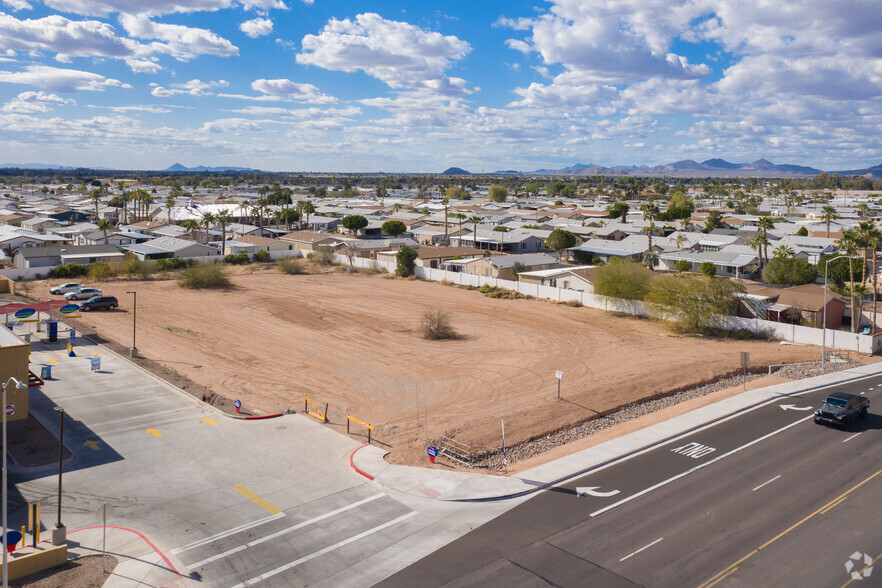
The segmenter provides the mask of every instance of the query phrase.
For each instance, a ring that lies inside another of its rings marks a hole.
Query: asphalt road
[[[789,586],[882,586],[882,415],[882,377],[876,376],[783,399],[719,423],[562,485],[545,491],[380,583],[385,587],[506,585],[511,586]],[[870,417],[840,430],[814,424],[811,415],[827,393],[837,390],[863,394],[871,399]],[[877,571],[866,578],[867,560],[875,560]],[[589,494],[576,495],[579,488],[589,488]],[[862,576],[854,580],[848,570]]]

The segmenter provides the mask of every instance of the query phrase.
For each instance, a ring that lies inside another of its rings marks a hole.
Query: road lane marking
[[[300,523],[263,537],[257,539],[222,553],[216,555],[187,566],[191,569],[199,568],[210,563],[246,549],[277,538],[281,536],[322,520],[385,496],[385,494],[377,494],[372,496]]]
[[[666,485],[689,475],[749,447],[788,429],[813,418],[812,414],[774,431],[699,465],[630,496],[608,506],[600,509],[590,514],[591,518],[597,516],[651,492]]]
[[[732,573],[738,566],[758,552],[785,536],[795,529],[825,510],[832,504],[837,503],[846,497],[851,493],[873,479],[878,476],[882,476],[882,469],[863,480],[842,494],[807,516],[756,549],[746,555],[697,587],[700,588],[710,588]]]
[[[162,436],[162,435],[159,431],[155,429],[150,428],[146,430],[146,434],[150,434],[157,438],[163,437]]]
[[[627,555],[618,561],[622,562],[639,553],[658,543],[664,539],[660,538],[651,543]]]
[[[781,475],[778,475],[773,478],[762,484],[753,489],[754,492],[759,489],[773,482],[781,477]]]
[[[841,504],[845,501],[847,497],[841,497],[841,498],[832,503],[828,504],[819,514],[825,514]]]
[[[237,533],[286,516],[284,512],[281,512],[264,518],[232,528],[217,534],[171,550],[172,555],[176,555],[185,551],[191,549],[222,539]]]
[[[843,443],[847,442],[852,439],[856,437],[862,433],[863,432],[858,432],[860,433],[855,434],[844,440],[843,439]]]
[[[414,510],[407,514],[356,535],[325,548],[303,557],[237,585],[233,588],[243,588],[256,584],[308,561],[361,539],[405,520],[417,514]]]
[[[273,506],[240,484],[239,486],[234,486],[234,489],[241,493],[243,495],[268,511],[274,514],[281,513],[280,509]]]

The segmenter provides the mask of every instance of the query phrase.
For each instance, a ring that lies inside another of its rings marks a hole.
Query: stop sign
[[[6,416],[10,416],[14,415],[15,411],[15,405],[8,405],[7,404],[5,414],[6,412]]]

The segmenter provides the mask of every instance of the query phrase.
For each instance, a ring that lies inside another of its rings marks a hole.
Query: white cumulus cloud
[[[161,15],[175,13],[190,13],[208,11],[215,11],[234,7],[238,5],[246,9],[264,10],[273,9],[288,9],[283,0],[242,0],[238,2],[231,0],[72,0],[42,0],[45,4],[51,8],[64,12],[86,15],[106,16],[112,13],[129,14]],[[23,0],[12,0],[17,3]]]
[[[211,55],[225,57],[238,54],[238,48],[226,39],[206,29],[160,23],[155,22],[146,16],[121,15],[119,19],[122,26],[131,36],[140,39],[157,40],[150,46],[153,52],[167,54],[179,60],[186,61],[201,55]]]
[[[28,114],[49,111],[55,106],[73,103],[74,101],[70,99],[64,99],[55,94],[47,94],[43,92],[38,92],[31,91],[21,93],[3,106],[2,110],[5,112],[21,114]]]
[[[444,72],[455,62],[465,57],[471,50],[470,44],[454,36],[426,30],[405,22],[387,20],[374,13],[363,13],[351,19],[331,19],[318,35],[306,35],[302,41],[302,52],[295,57],[298,63],[336,71],[353,72],[360,70],[396,89],[427,89],[437,93],[453,95],[472,92],[463,79],[447,76]]]
[[[271,19],[258,17],[244,22],[239,25],[239,29],[249,37],[254,38],[270,34],[273,30],[273,22]]]
[[[19,72],[0,71],[0,82],[31,85],[48,89],[56,92],[71,93],[79,91],[102,91],[107,87],[118,87],[130,89],[132,86],[115,79],[105,77],[99,74],[79,70],[55,68],[50,66],[32,65]]]
[[[258,79],[251,83],[252,89],[265,95],[278,96],[299,101],[314,103],[336,103],[336,98],[322,94],[315,85],[306,83],[296,83],[287,79]]]

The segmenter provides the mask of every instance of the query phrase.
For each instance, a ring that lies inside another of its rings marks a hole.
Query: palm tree
[[[100,219],[97,224],[97,229],[103,231],[104,235],[104,241],[106,245],[108,242],[108,231],[114,226],[111,222],[106,219]]]
[[[202,213],[202,223],[205,227],[205,231],[206,243],[210,242],[209,230],[211,224],[216,222],[216,218],[214,214],[210,212]]]
[[[687,241],[688,240],[683,233],[678,232],[675,238],[675,242],[678,249],[680,249],[683,242]]]
[[[749,245],[757,251],[757,255],[759,263],[759,270],[761,273],[763,268],[764,262],[764,257],[763,253],[764,249],[769,243],[768,239],[759,232],[754,238],[750,240]]]
[[[141,200],[143,204],[144,215],[149,219],[150,211],[150,205],[155,202],[155,198],[151,194],[147,192],[142,190]]]
[[[123,222],[128,224],[129,220],[128,213],[128,203],[130,199],[130,193],[125,191],[124,190],[120,196],[120,199],[122,203],[123,215]]]
[[[316,212],[314,205],[311,201],[307,200],[303,202],[302,210],[302,214],[306,216],[306,224],[309,225],[309,218],[310,214],[312,214]]]
[[[498,249],[501,253],[504,249],[504,234],[510,230],[504,226],[495,226],[493,229],[494,232],[498,232],[502,233],[500,248]]]
[[[444,213],[445,217],[444,230],[445,230],[444,241],[445,247],[449,246],[448,229],[448,207],[449,199],[444,197],[441,201],[444,206]]]
[[[223,209],[217,213],[215,219],[217,223],[221,225],[222,233],[222,247],[226,240],[226,226],[231,223],[233,219],[232,215],[229,210]]]
[[[774,251],[772,256],[776,259],[785,259],[790,258],[794,256],[794,252],[792,248],[786,245],[779,245]]]
[[[849,291],[851,300],[852,332],[856,332],[860,321],[856,312],[856,300],[857,292],[854,282],[854,274],[853,261],[859,250],[858,239],[854,229],[845,229],[842,230],[840,239],[836,241],[838,248],[848,256],[849,265],[850,281]]]
[[[467,221],[473,223],[473,239],[474,247],[478,249],[477,232],[477,227],[479,222],[483,221],[483,217],[476,215],[472,215]]]
[[[822,212],[821,219],[826,222],[826,238],[830,238],[830,225],[831,221],[838,219],[838,216],[835,208],[829,205],[825,205],[827,206],[822,207],[821,212]]]
[[[200,228],[200,223],[194,219],[187,219],[181,223],[181,227],[190,232],[190,240],[196,241],[195,232]]]
[[[660,213],[658,205],[651,203],[647,203],[640,206],[640,210],[643,214],[645,220],[649,220],[649,229],[647,233],[648,239],[648,244],[647,251],[652,251],[652,238],[654,230],[654,220]]]
[[[174,206],[176,202],[176,197],[170,194],[165,198],[165,203],[167,210],[168,223],[172,223],[171,211]]]
[[[768,246],[769,244],[767,230],[774,228],[775,220],[770,216],[766,215],[760,217],[757,221],[757,228],[762,231],[762,234],[766,241],[764,245],[764,257],[767,261],[769,259],[768,252]]]
[[[862,219],[867,219],[869,212],[869,206],[865,203],[860,203],[855,207],[860,213]]]
[[[97,220],[99,214],[98,209],[101,196],[101,190],[96,188],[90,192],[90,197],[93,201],[95,206],[95,217]]]
[[[875,334],[877,329],[876,318],[878,291],[878,269],[877,265],[878,257],[877,252],[880,247],[882,247],[882,231],[877,231],[873,234],[872,241],[872,253],[873,297],[872,330],[872,334]]]

